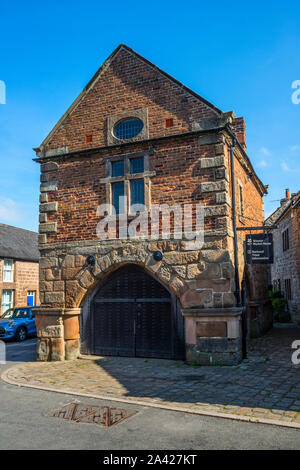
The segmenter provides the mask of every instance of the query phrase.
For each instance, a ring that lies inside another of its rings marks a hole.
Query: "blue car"
[[[21,307],[17,308],[8,309],[0,318],[0,339],[15,339],[18,341],[24,341],[28,336],[32,336],[36,335],[36,329],[35,316],[31,309],[39,307]]]

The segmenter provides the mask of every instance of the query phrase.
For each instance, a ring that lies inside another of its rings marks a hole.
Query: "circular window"
[[[114,128],[114,133],[115,137],[121,140],[131,139],[137,136],[142,130],[144,126],[143,122],[140,119],[136,118],[128,118],[130,119],[125,119],[116,124]]]

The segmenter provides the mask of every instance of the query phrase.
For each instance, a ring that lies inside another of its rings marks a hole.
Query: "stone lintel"
[[[203,308],[197,309],[199,308],[188,308],[182,309],[182,315],[185,317],[208,317],[206,316],[213,317],[237,317],[242,315],[242,308],[237,307],[233,307],[231,308],[209,308],[207,309]]]
[[[116,155],[107,157],[103,157],[104,162],[108,162],[119,161],[120,159],[124,159],[125,160],[129,158],[144,157],[147,155],[153,155],[156,153],[155,152],[154,148],[150,148],[148,149],[147,149],[135,152],[127,153],[123,153],[119,155]]]
[[[104,178],[100,178],[99,182],[102,184],[120,182],[124,181],[124,179],[129,180],[139,179],[144,178],[148,178],[156,176],[156,171],[145,171],[141,173],[131,174],[129,174],[129,173],[124,176],[116,177],[109,176]]]
[[[39,308],[37,309],[33,309],[34,313],[39,315],[56,316],[69,316],[80,315],[83,309],[79,308]]]

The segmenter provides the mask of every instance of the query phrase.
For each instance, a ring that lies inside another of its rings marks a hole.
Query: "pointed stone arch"
[[[107,276],[114,271],[127,264],[135,264],[144,268],[152,276],[160,282],[179,299],[188,288],[184,280],[180,278],[172,266],[163,260],[158,262],[154,260],[153,255],[144,244],[135,245],[133,244],[127,244],[121,247],[114,248],[107,252],[95,255],[95,265],[92,267],[83,265],[78,269],[74,279],[66,282],[66,307],[71,308],[77,308],[83,306],[84,304],[94,291],[98,284]]]
[[[82,308],[81,323],[81,338],[82,352],[92,354],[116,355],[144,357],[155,357],[183,359],[185,350],[184,337],[184,322],[177,298],[168,286],[155,276],[153,272],[136,262],[116,263],[96,284],[93,290],[86,299]]]

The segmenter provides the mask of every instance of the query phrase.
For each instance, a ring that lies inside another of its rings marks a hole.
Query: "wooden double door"
[[[91,313],[91,322],[90,349],[94,354],[103,355],[146,357],[177,359],[184,359],[184,327],[183,318],[177,304],[177,299],[172,295],[156,280],[141,267],[134,265],[127,265],[120,268],[104,280],[94,298]]]

